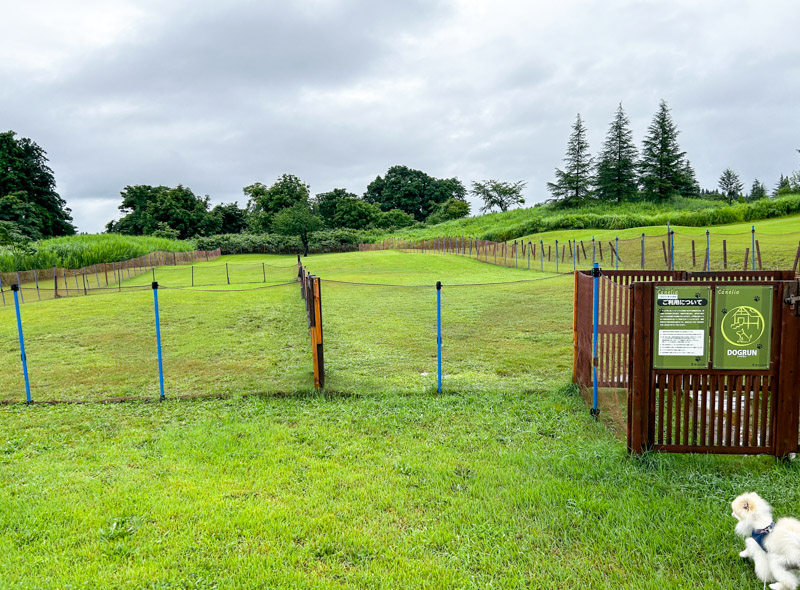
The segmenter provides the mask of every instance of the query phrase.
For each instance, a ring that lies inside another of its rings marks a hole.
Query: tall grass
[[[158,250],[178,252],[194,250],[194,242],[142,236],[128,236],[116,234],[101,234],[99,235],[81,235],[47,239],[35,243],[31,251],[25,252],[6,247],[0,248],[0,272],[9,272],[56,267],[79,268],[89,265],[107,262],[116,262],[133,258]]]
[[[396,232],[390,235],[412,240],[432,238],[438,236],[470,236],[482,239],[502,241],[532,234],[565,229],[591,229],[619,230],[629,228],[671,224],[683,226],[706,227],[774,218],[800,213],[800,195],[788,195],[777,198],[771,198],[753,202],[728,205],[723,202],[680,198],[662,204],[650,203],[623,203],[619,204],[595,203],[576,209],[565,209],[552,205],[539,205],[535,207],[456,220],[420,228],[411,228]]]

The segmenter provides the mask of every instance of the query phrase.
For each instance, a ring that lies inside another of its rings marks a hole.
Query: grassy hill
[[[664,204],[644,203],[605,204],[598,203],[577,209],[565,209],[550,205],[539,205],[534,207],[461,219],[421,228],[412,228],[396,232],[390,235],[411,240],[424,239],[441,236],[466,236],[497,241],[511,240],[522,237],[563,230],[612,230],[615,235],[625,229],[653,226],[665,226],[669,221],[671,225],[704,228],[714,226],[737,224],[761,220],[778,218],[800,213],[800,195],[787,195],[779,198],[763,200],[751,203],[739,203],[730,206],[720,201],[679,198]]]

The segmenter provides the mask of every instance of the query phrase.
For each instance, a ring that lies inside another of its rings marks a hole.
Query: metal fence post
[[[645,233],[642,233],[641,244],[641,270],[645,270]]]
[[[752,240],[752,247],[751,251],[753,252],[752,261],[752,270],[755,271],[755,254],[756,250],[755,247],[755,228],[753,224],[752,226],[751,232]]]
[[[597,419],[599,415],[598,402],[598,382],[597,375],[598,353],[598,330],[599,308],[599,285],[600,269],[598,264],[594,263],[592,272],[593,280],[593,355],[592,359],[593,371],[593,405],[589,415]]]
[[[25,350],[19,302],[18,293],[20,288],[19,284],[14,284],[10,286],[13,293],[15,306],[18,332],[23,369],[26,393],[26,403],[32,403],[27,365],[27,360]]]
[[[158,283],[154,281],[151,286],[153,291],[154,299],[155,322],[157,343],[158,363],[159,375],[160,397],[161,401],[165,399],[164,387],[163,368],[162,353],[160,327],[160,322],[158,298]]]
[[[706,266],[706,270],[710,271],[711,270],[710,259],[710,232],[707,228],[706,235],[707,241],[706,256],[706,260],[707,264]]]
[[[2,297],[2,302],[4,307],[6,304],[5,297],[5,293],[3,288],[2,277],[1,275],[0,278],[0,297]]]
[[[17,283],[19,290],[19,296],[21,300],[22,303],[24,303],[24,293],[22,289],[21,279],[20,278],[19,271],[16,271]]]
[[[442,283],[438,280],[436,284],[437,296],[437,389],[438,393],[442,393],[442,346],[441,323],[441,291]]]
[[[230,280],[229,273],[228,264],[226,261],[225,265],[226,271],[226,276],[227,284],[230,285]]]
[[[543,245],[543,240],[540,239],[540,268],[543,273],[544,252]]]
[[[555,242],[556,264],[556,271],[558,274],[559,270],[559,256],[558,241],[556,238]]]

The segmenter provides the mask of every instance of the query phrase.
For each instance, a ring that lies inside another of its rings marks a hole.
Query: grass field
[[[293,273],[291,257],[225,256],[204,271],[217,277],[224,261],[240,271],[241,283],[193,291],[185,271],[157,269],[164,346],[167,402],[3,405],[0,423],[0,588],[393,588],[400,587],[455,588],[726,588],[760,587],[751,567],[736,556],[743,543],[734,537],[728,502],[740,492],[754,489],[772,501],[778,514],[796,513],[800,493],[798,465],[769,458],[649,455],[629,458],[616,432],[592,420],[580,396],[570,387],[572,278],[483,264],[466,258],[386,251],[312,256],[304,262],[322,279],[328,393],[313,392],[305,314],[297,285],[279,285]],[[145,289],[30,304],[22,307],[34,399],[95,400],[116,397],[155,399],[158,394],[151,290]],[[13,308],[0,308],[0,396],[7,401],[24,399]],[[444,395],[436,394],[435,287],[443,281]],[[178,399],[217,392],[225,398]],[[263,283],[263,261],[275,272]]]

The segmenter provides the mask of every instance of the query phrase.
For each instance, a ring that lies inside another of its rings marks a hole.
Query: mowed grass
[[[4,405],[0,425],[0,587],[19,588],[463,588],[737,588],[758,586],[751,564],[737,558],[743,544],[733,536],[729,501],[740,492],[753,489],[773,501],[777,515],[792,514],[800,499],[798,464],[766,458],[651,455],[631,459],[616,434],[590,418],[581,397],[568,385],[571,366],[571,278],[486,265],[463,257],[390,252],[315,255],[303,261],[321,278],[329,393],[313,392],[305,311],[296,285],[256,289],[257,283],[212,292],[173,288],[160,289],[168,400],[112,404]],[[151,290],[34,303],[23,307],[32,380],[45,399],[154,398],[158,397]],[[0,309],[0,390],[5,399],[23,400],[13,309]],[[435,280],[443,281],[444,394],[436,394]],[[292,257],[222,258],[251,266],[261,261],[290,266]],[[177,395],[228,394],[222,399],[178,399]],[[454,286],[505,281],[504,285]]]

